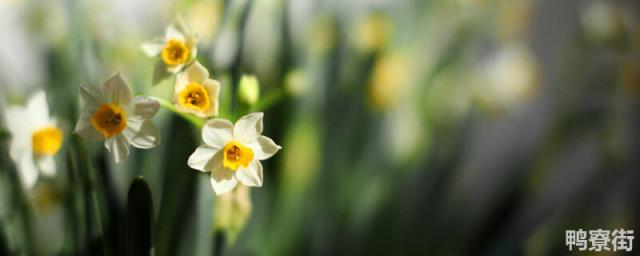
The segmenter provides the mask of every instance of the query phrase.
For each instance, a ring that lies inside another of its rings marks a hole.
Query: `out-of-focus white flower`
[[[26,187],[31,188],[35,183],[40,172],[45,175],[50,176],[56,173],[54,156],[59,150],[63,142],[63,133],[61,129],[57,127],[57,123],[55,119],[49,116],[49,112],[45,91],[37,91],[28,101],[26,108],[17,106],[12,106],[7,108],[6,115],[7,127],[12,136],[11,140],[10,153],[11,158],[17,163],[21,180]]]
[[[489,61],[488,65],[483,66],[483,72],[486,76],[486,87],[478,88],[481,97],[487,97],[504,106],[510,106],[523,101],[535,95],[537,92],[539,80],[539,74],[537,62],[535,57],[527,47],[519,44],[507,45],[502,49]]]
[[[220,83],[217,81],[209,78],[209,73],[206,68],[196,61],[193,65],[189,66],[183,73],[178,74],[174,90],[174,103],[177,109],[184,112],[190,113],[202,118],[206,118],[218,114],[218,102],[220,90]]]
[[[371,79],[369,85],[368,91],[370,103],[375,107],[379,109],[386,109],[391,107],[400,101],[406,94],[406,89],[410,72],[409,61],[405,55],[401,53],[392,53],[383,55],[375,62]]]
[[[74,132],[87,139],[105,139],[105,146],[117,164],[128,158],[129,151],[128,145],[145,149],[157,146],[160,142],[160,131],[150,120],[159,110],[159,102],[143,96],[133,97],[129,86],[120,74],[116,74],[99,87],[87,86],[81,86],[80,94],[85,107],[76,125]]]
[[[170,25],[167,29],[164,38],[159,38],[142,44],[141,47],[145,54],[151,57],[160,56],[161,61],[166,65],[168,71],[172,73],[177,73],[183,70],[183,68],[191,63],[196,59],[197,53],[197,47],[198,37],[188,29],[181,18],[177,17],[173,24]]]
[[[606,1],[592,1],[581,12],[581,21],[586,33],[591,39],[603,41],[609,40],[615,37],[618,33],[622,31],[621,24],[622,22],[620,17],[621,13],[617,10],[613,3]]]
[[[207,122],[202,131],[202,137],[205,144],[198,147],[188,160],[188,165],[194,169],[205,172],[211,172],[211,184],[216,194],[220,195],[232,190],[239,182],[246,186],[261,187],[263,182],[263,168],[260,162],[273,156],[281,147],[268,137],[261,135],[263,127],[263,113],[251,113],[239,119],[234,125],[226,119],[214,119]]]

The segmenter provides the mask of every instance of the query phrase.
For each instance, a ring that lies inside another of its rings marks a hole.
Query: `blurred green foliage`
[[[640,25],[635,1],[528,1],[490,0],[378,1],[244,0],[134,1],[13,0],[0,2],[0,56],[0,106],[20,105],[38,87],[47,91],[50,108],[64,128],[66,140],[56,159],[58,173],[52,177],[41,177],[35,189],[22,188],[14,161],[9,157],[10,133],[0,127],[0,255],[142,255],[207,255],[448,254],[566,254],[564,230],[582,228],[625,228],[639,230],[640,196],[637,186],[639,161]],[[281,152],[264,163],[264,186],[237,190],[223,198],[215,196],[207,175],[187,167],[187,159],[199,144],[201,121],[172,111],[173,77],[160,82],[154,75],[154,60],[144,57],[139,44],[161,33],[177,13],[200,35],[198,59],[221,84],[220,116],[234,121],[248,112],[265,111],[264,133],[284,146]],[[80,84],[98,84],[117,71],[127,77],[137,95],[149,95],[161,100],[163,108],[154,120],[163,135],[161,146],[146,151],[134,150],[124,164],[114,164],[101,143],[83,140],[71,132],[80,111],[78,96]],[[241,86],[244,75],[255,75],[258,85]]]

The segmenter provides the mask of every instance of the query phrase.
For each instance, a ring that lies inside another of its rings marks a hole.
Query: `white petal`
[[[91,86],[80,86],[80,96],[86,110],[90,112],[95,112],[103,103],[104,105],[104,97],[102,93],[97,87]]]
[[[215,149],[205,145],[204,145],[197,148],[194,153],[192,153],[188,160],[188,166],[193,169],[205,172],[211,172],[216,165],[222,165],[222,155],[219,149]]]
[[[185,72],[188,77],[189,81],[199,83],[201,83],[209,77],[209,73],[205,67],[197,61],[194,62],[194,63],[185,69]]]
[[[116,163],[120,163],[125,160],[126,160],[129,154],[128,143],[127,139],[121,134],[116,135],[116,136],[106,139],[105,146],[113,158]]]
[[[166,31],[165,36],[167,40],[174,40],[185,41],[185,37],[183,33],[173,24],[169,26]]]
[[[49,122],[49,111],[45,92],[39,89],[28,101],[27,106],[27,110],[33,123],[32,124],[36,127],[41,127],[47,125]]]
[[[183,72],[176,75],[176,78],[174,88],[174,95],[176,95],[182,91],[189,83],[189,79],[187,75]]]
[[[240,118],[236,123],[234,127],[233,136],[234,140],[238,140],[239,142],[247,144],[252,142],[262,133],[263,127],[263,121],[262,123],[263,115],[262,111],[255,113],[251,113]]]
[[[167,66],[167,70],[171,73],[175,74],[181,72],[183,69],[185,65],[184,63],[173,66]]]
[[[149,120],[144,120],[135,118],[127,119],[127,126],[123,134],[127,139],[134,147],[139,148],[145,149],[152,148],[158,145],[161,141],[160,132],[158,128]]]
[[[32,148],[32,140],[31,142],[32,138],[31,136],[27,136],[24,134],[14,134],[16,135],[12,135],[10,143],[10,149],[9,153],[12,158],[18,163],[21,159],[22,155],[26,152],[31,152]]]
[[[241,184],[248,186],[258,187],[262,186],[263,180],[263,168],[260,162],[254,159],[247,168],[242,168],[238,169],[236,173],[236,177]]]
[[[34,163],[33,156],[31,152],[24,152],[20,158],[19,167],[19,172],[22,183],[26,188],[32,188],[35,183],[36,183],[38,175],[38,170]]]
[[[254,157],[258,160],[264,160],[269,158],[278,152],[281,148],[281,146],[277,145],[273,140],[265,136],[260,135],[255,142],[248,145],[254,152]]]
[[[56,167],[54,157],[52,156],[41,156],[37,158],[36,162],[42,173],[46,176],[51,176],[55,175],[56,171]]]
[[[7,128],[14,138],[17,135],[25,135],[30,136],[34,126],[33,125],[29,114],[26,108],[15,106],[11,106],[6,108],[5,115]]]
[[[144,119],[149,119],[153,117],[158,111],[160,106],[158,102],[158,101],[152,99],[144,96],[138,96],[133,99],[134,109],[134,115],[140,117]]]
[[[97,140],[103,138],[103,136],[100,132],[95,129],[92,123],[91,118],[92,120],[92,115],[86,111],[84,111],[80,116],[77,122],[75,127],[74,132],[75,133],[86,139],[93,140]]]
[[[113,103],[124,106],[128,106],[132,98],[132,93],[130,88],[128,84],[121,75],[122,74],[118,73],[103,84],[102,91],[104,95],[105,99],[108,103]]]
[[[23,153],[27,151],[31,151],[33,126],[26,108],[12,106],[7,108],[5,114],[7,129],[11,135],[9,153],[15,162],[20,162]]]
[[[204,142],[208,145],[214,148],[219,149],[223,148],[232,138],[233,126],[230,121],[223,119],[213,119],[206,123],[202,130],[202,137]]]
[[[216,195],[220,195],[230,191],[237,185],[237,181],[234,175],[234,171],[230,169],[225,168],[221,165],[216,165],[211,173],[211,179],[210,179],[212,187],[216,194]]]
[[[187,59],[187,63],[189,63],[196,59],[197,54],[198,50],[197,45],[198,41],[198,37],[195,35],[188,35],[187,38],[187,47],[188,47],[190,51],[190,55],[188,61]]]
[[[153,57],[159,55],[165,45],[165,43],[164,39],[154,39],[154,40],[147,42],[143,43],[141,46],[141,50],[149,57]]]
[[[220,84],[218,81],[210,79],[205,79],[202,84],[206,87],[204,88],[206,89],[210,99],[210,103],[211,103],[209,107],[205,112],[205,116],[208,117],[216,115],[218,115],[219,101],[220,88]]]
[[[178,37],[182,36],[182,40],[184,40],[184,36],[189,33],[189,31],[181,15],[177,15],[171,24],[167,29],[166,36],[167,38]]]

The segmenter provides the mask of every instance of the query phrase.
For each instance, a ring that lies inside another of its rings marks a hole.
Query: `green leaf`
[[[200,226],[196,213],[196,193],[199,189],[197,180],[198,176],[208,179],[208,175],[204,175],[192,169],[186,164],[190,155],[197,146],[198,141],[194,133],[190,132],[191,126],[186,122],[175,117],[170,121],[166,145],[172,145],[159,159],[164,167],[157,171],[164,174],[161,195],[159,202],[155,246],[155,252],[157,256],[174,255],[194,255],[193,250],[197,247],[196,240],[190,235],[194,234],[194,227]]]
[[[171,73],[168,72],[167,68],[162,61],[158,61],[154,67],[153,75],[152,79],[152,83],[154,86],[165,80],[170,77],[171,77]]]
[[[141,177],[137,177],[131,185],[128,193],[125,226],[125,249],[126,255],[152,255],[153,249],[152,243],[153,239],[153,228],[154,218],[151,192],[149,187],[145,180]]]

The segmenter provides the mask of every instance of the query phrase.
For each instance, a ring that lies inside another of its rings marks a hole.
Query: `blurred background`
[[[63,127],[65,138],[62,150],[56,155],[57,175],[40,178],[34,189],[23,188],[7,147],[12,136],[5,131],[0,136],[0,255],[122,255],[127,234],[126,207],[129,188],[136,176],[143,176],[151,193],[151,239],[155,255],[409,255],[418,254],[453,255],[544,255],[567,254],[564,230],[625,228],[640,232],[640,142],[638,134],[640,126],[640,2],[632,0],[402,0],[313,1],[309,0],[138,0],[1,0],[0,13],[0,118],[8,105],[22,105],[37,88],[46,90],[51,110]],[[221,111],[240,117],[248,109],[265,111],[265,134],[284,147],[275,157],[264,162],[264,185],[260,188],[240,188],[227,196],[216,197],[209,183],[209,175],[190,169],[185,162],[201,140],[188,122],[163,108],[153,120],[162,130],[162,144],[152,150],[134,150],[125,164],[114,164],[101,142],[84,141],[71,133],[81,109],[78,94],[80,84],[100,84],[118,71],[128,79],[135,93],[172,100],[173,79],[152,87],[153,59],[145,57],[139,44],[161,35],[178,13],[199,37],[198,58],[221,83]],[[249,109],[238,96],[238,85],[242,74],[254,74],[260,82],[260,100]]]

